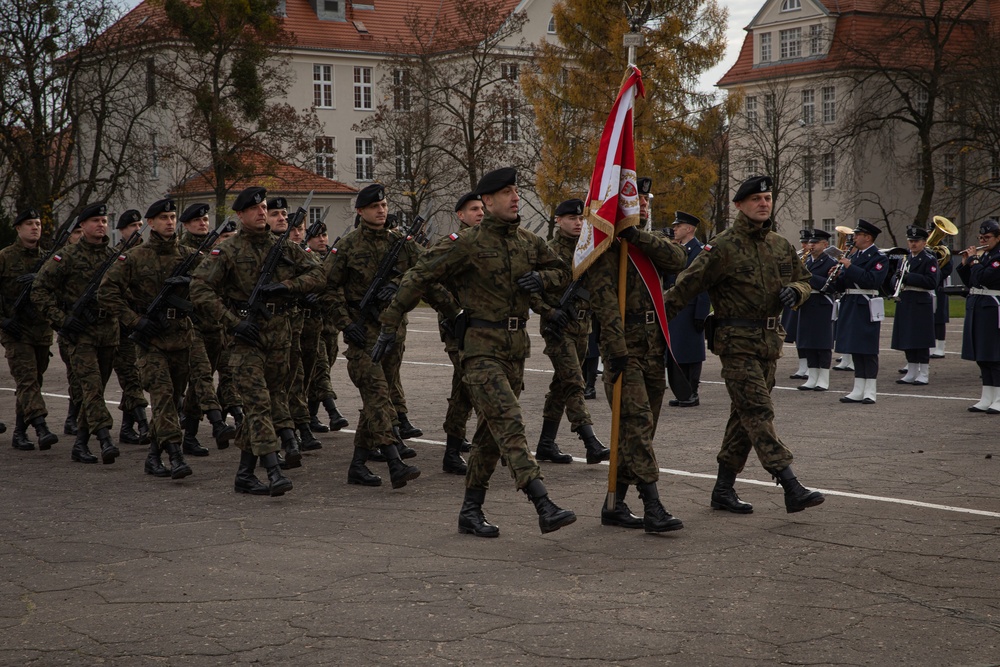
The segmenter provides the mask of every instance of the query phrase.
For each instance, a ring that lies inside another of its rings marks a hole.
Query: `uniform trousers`
[[[72,379],[73,385],[70,394],[80,401],[81,407],[78,423],[80,429],[93,433],[102,428],[112,428],[113,421],[104,399],[106,386],[112,373],[118,346],[97,346],[90,343],[75,343],[67,342],[67,350],[72,370]]]
[[[230,365],[236,383],[236,387],[244,402],[244,421],[237,430],[235,441],[237,447],[258,456],[278,451],[279,447],[275,431],[294,427],[288,411],[287,394],[290,350],[288,344],[266,344],[263,340],[260,347],[249,345],[235,338],[231,346]]]
[[[127,338],[130,332],[123,329],[120,334],[119,343],[114,359],[113,367],[122,391],[122,396],[118,408],[129,415],[134,414],[134,409],[147,407],[148,403],[143,393],[138,372],[136,368],[137,362],[137,345]]]
[[[469,390],[463,380],[462,364],[459,351],[451,351],[447,353],[453,366],[451,389],[443,429],[446,435],[465,439],[467,432],[467,423],[473,411]]]
[[[983,386],[987,386],[1000,387],[1000,362],[976,362],[979,367]]]
[[[332,366],[338,353],[338,332],[334,331],[330,332],[325,329],[321,332],[318,339],[318,350],[309,387],[309,401],[322,402],[326,397],[338,398],[333,388],[330,376]]]
[[[770,394],[775,384],[776,360],[746,355],[722,355],[722,373],[731,401],[731,412],[726,428],[721,449],[717,457],[718,462],[730,470],[738,473],[743,470],[751,450],[755,450],[763,468],[774,475],[791,464],[793,456],[777,435],[773,425],[774,409]]]
[[[877,379],[879,368],[879,356],[866,354],[853,354],[852,357],[855,368],[855,378],[862,379]]]
[[[666,380],[663,363],[663,353],[643,356],[629,356],[626,367],[621,376],[622,390],[619,431],[617,480],[621,483],[630,485],[658,482],[659,472],[653,445],[653,441],[666,388]],[[613,398],[613,385],[609,374],[605,371],[605,392],[610,405]]]
[[[372,362],[371,353],[374,342],[373,336],[369,336],[369,342],[363,349],[352,344],[347,346],[348,373],[351,380],[358,389],[362,399],[362,407],[359,413],[359,420],[354,439],[354,446],[373,450],[385,445],[392,445],[396,443],[392,428],[397,419],[396,412],[390,398],[390,386],[389,378],[392,372],[390,355],[386,354],[379,362]]]
[[[803,354],[807,360],[808,368],[830,369],[832,360],[832,351],[828,349],[800,348],[799,353],[799,358],[803,358]]]
[[[222,328],[213,328],[200,331],[213,378],[217,372],[218,376],[216,393],[218,405],[225,408],[242,405],[242,400],[239,395],[228,364],[228,346],[227,335]],[[202,410],[213,409],[207,407]]]
[[[47,409],[41,391],[43,376],[47,369],[51,355],[49,345],[35,345],[5,338],[4,345],[6,357],[15,386],[17,411],[22,415],[25,422],[29,424],[37,418],[47,416]]]
[[[178,408],[188,382],[190,372],[189,349],[165,351],[150,346],[149,350],[137,349],[138,370],[143,389],[149,394],[152,405],[152,418],[150,422],[150,436],[162,452],[165,444],[181,444],[183,436],[180,426]]]
[[[561,421],[564,411],[574,430],[583,425],[592,425],[593,421],[585,403],[584,395],[585,385],[581,361],[586,356],[589,338],[586,333],[575,337],[565,336],[558,340],[547,341],[543,352],[549,357],[554,369],[554,375],[545,398],[543,409],[543,419],[557,422]]]
[[[199,420],[203,414],[210,410],[221,410],[214,382],[214,375],[204,339],[201,333],[195,330],[189,354],[189,380],[183,403],[183,409],[184,415]]]

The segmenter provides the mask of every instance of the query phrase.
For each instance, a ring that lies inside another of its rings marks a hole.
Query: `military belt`
[[[845,290],[845,295],[861,295],[873,297],[878,296],[878,290],[872,289],[868,289],[850,288]]]
[[[249,307],[248,302],[230,299],[227,302],[228,307],[232,310],[242,319],[249,316]],[[290,310],[290,305],[283,303],[265,302],[262,306],[264,310],[272,315],[284,314]]]
[[[626,313],[624,320],[625,324],[640,324],[649,325],[657,323],[655,310],[648,310],[643,312],[630,313]]]
[[[716,326],[729,326],[741,328],[760,328],[768,330],[777,330],[780,323],[780,318],[775,316],[761,319],[733,318],[715,318]]]
[[[501,321],[491,321],[474,318],[467,319],[467,326],[471,328],[483,328],[504,329],[508,331],[515,331],[525,328],[527,324],[527,319],[516,317],[509,317]]]
[[[935,291],[929,288],[925,288],[914,286],[903,286],[901,291],[909,291],[926,292],[930,292]]]
[[[985,288],[977,287],[973,287],[975,288],[970,288],[969,293],[970,295],[991,296],[996,297],[1000,297],[1000,290],[994,290]]]

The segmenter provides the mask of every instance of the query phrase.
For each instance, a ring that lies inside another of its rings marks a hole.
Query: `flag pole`
[[[625,373],[624,370],[615,380],[612,393],[612,411],[608,484],[608,491],[606,501],[606,507],[609,511],[613,511],[617,501],[616,497],[621,408],[623,380]],[[626,292],[625,287],[628,261],[626,240],[619,239],[620,247],[619,251],[618,278],[618,300],[619,314],[623,323],[625,318]],[[607,366],[604,372],[608,372]]]

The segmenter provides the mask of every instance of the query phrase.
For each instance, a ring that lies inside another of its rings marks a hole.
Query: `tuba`
[[[951,259],[951,253],[950,249],[940,242],[947,236],[954,236],[958,234],[959,230],[951,221],[942,216],[933,216],[933,222],[934,228],[930,234],[927,243],[927,248],[931,250],[937,258],[939,267],[944,267]]]

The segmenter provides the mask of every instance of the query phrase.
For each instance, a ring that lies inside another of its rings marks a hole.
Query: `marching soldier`
[[[791,470],[792,454],[776,434],[773,423],[774,410],[770,394],[774,387],[777,360],[782,354],[783,338],[779,318],[783,307],[793,308],[805,301],[810,291],[806,272],[790,243],[772,229],[772,179],[767,176],[753,176],[741,184],[733,200],[738,212],[732,227],[718,235],[680,276],[665,296],[667,317],[679,311],[693,295],[707,288],[715,311],[713,333],[708,346],[720,357],[723,377],[732,402],[731,412],[718,458],[719,472],[711,498],[712,508],[737,513],[752,513],[753,507],[739,498],[734,489],[735,478],[744,467],[751,450],[755,450],[763,468],[776,478],[783,488],[786,511],[790,513],[819,505],[825,499],[821,493],[804,488]]]
[[[789,379],[808,379],[808,362],[798,345],[796,339],[799,317],[799,311],[785,307],[782,313],[781,323],[786,332],[784,343],[796,344],[798,359],[798,367],[795,373],[790,375]],[[799,234],[800,249],[797,254],[801,262],[805,264],[810,254],[809,248],[812,229],[800,229]]]
[[[482,508],[489,482],[498,462],[503,458],[519,490],[523,490],[535,505],[542,533],[549,533],[576,521],[575,513],[558,508],[549,498],[539,468],[528,447],[518,398],[523,388],[524,359],[529,355],[529,341],[526,328],[530,297],[566,281],[565,266],[540,238],[520,227],[519,204],[515,168],[504,168],[483,175],[474,192],[481,196],[486,214],[479,226],[449,236],[449,241],[434,246],[404,278],[392,302],[381,315],[382,329],[371,355],[377,360],[392,343],[405,312],[416,306],[422,296],[446,279],[454,287],[459,309],[463,310],[455,335],[459,342],[463,377],[479,419],[467,468],[465,497],[459,516],[459,531],[481,537],[497,537],[500,529],[486,521]],[[458,313],[453,303],[444,313],[451,318]]]
[[[39,243],[42,230],[41,214],[35,209],[28,209],[18,214],[13,223],[17,236],[14,243],[0,251],[0,343],[4,348],[10,372],[16,386],[15,425],[12,442],[13,448],[26,451],[35,449],[35,445],[27,437],[26,429],[29,424],[34,427],[40,450],[47,450],[58,441],[58,436],[51,432],[46,424],[47,410],[41,390],[44,374],[48,367],[52,340],[52,329],[42,316],[27,303],[15,313],[14,305],[23,290],[28,289],[35,278],[34,269],[42,255]]]
[[[91,434],[97,437],[101,451],[101,459],[104,464],[112,464],[120,453],[112,441],[109,431],[114,424],[104,399],[106,386],[112,371],[119,338],[119,324],[112,314],[92,303],[88,318],[84,320],[68,312],[85,291],[99,269],[113,254],[109,246],[107,208],[104,203],[95,203],[83,207],[79,216],[82,235],[79,243],[61,249],[43,266],[34,283],[32,299],[42,316],[65,338],[74,387],[71,394],[80,398],[81,406],[77,435],[71,454],[72,461],[89,464],[96,463],[98,459],[89,451],[88,444]]]
[[[541,320],[541,331],[545,344],[544,353],[552,362],[554,373],[543,407],[543,424],[535,456],[536,460],[571,464],[573,457],[560,451],[555,439],[564,411],[571,424],[571,428],[585,444],[587,464],[595,464],[608,459],[611,453],[595,435],[591,416],[586,406],[584,396],[585,382],[582,369],[582,361],[586,356],[589,338],[591,317],[590,298],[578,290],[577,297],[560,308],[561,291],[548,292],[550,310],[544,311]],[[584,202],[579,199],[570,199],[559,204],[555,211],[556,232],[547,245],[569,267],[572,263],[572,259],[583,225]]]
[[[904,351],[907,363],[907,371],[903,378],[896,380],[897,384],[927,385],[929,380],[930,348],[934,347],[934,314],[933,293],[938,283],[938,259],[926,249],[929,231],[915,226],[908,226],[907,233],[909,254],[898,278],[903,283],[899,290],[899,299],[893,323],[891,348]]]
[[[114,371],[122,391],[122,395],[119,408],[123,415],[119,433],[119,442],[134,445],[146,444],[150,442],[149,426],[146,415],[147,401],[145,397],[137,368],[137,353],[134,343],[127,338],[128,331],[124,330],[124,326],[119,322],[123,330],[120,332],[118,348],[114,358]],[[116,223],[116,229],[122,234],[116,251],[137,231],[143,228],[142,216],[138,210],[130,209],[121,214]],[[133,428],[138,426],[138,432]]]
[[[60,358],[66,371],[67,384],[69,397],[67,415],[63,425],[63,434],[76,436],[78,432],[77,421],[81,405],[80,399],[73,392],[76,385],[73,378],[72,367],[69,360],[68,340],[58,335],[56,339]],[[72,230],[66,245],[75,245],[83,235],[78,223]]]
[[[832,361],[833,335],[833,314],[834,302],[830,296],[820,293],[821,288],[825,285],[830,271],[837,262],[823,251],[829,247],[830,233],[820,229],[813,229],[810,238],[810,254],[804,265],[811,275],[809,279],[810,296],[798,309],[798,330],[796,336],[796,345],[800,353],[807,361],[807,381],[798,387],[799,390],[827,391],[829,387],[830,369]]]
[[[871,300],[879,298],[879,287],[883,284],[889,265],[887,257],[874,245],[874,241],[881,231],[878,227],[860,218],[854,231],[855,252],[849,257],[843,257],[837,261],[845,267],[836,282],[836,288],[843,293],[839,310],[835,351],[850,354],[855,368],[854,388],[848,395],[840,398],[840,402],[872,404],[876,403],[879,347],[881,319],[873,319],[873,307],[878,308]]]
[[[695,407],[701,404],[698,392],[703,363],[706,358],[704,328],[711,306],[707,292],[700,292],[668,323],[671,342],[671,350],[681,372],[687,380],[692,390],[691,396],[683,400],[678,398],[675,390],[675,398],[668,401],[668,405],[674,407]],[[701,221],[696,216],[677,210],[671,228],[674,233],[674,240],[685,248],[687,255],[685,267],[690,265],[705,246],[694,236]],[[676,282],[676,274],[670,274],[664,281],[664,289],[668,288]]]
[[[239,394],[244,400],[245,419],[237,431],[235,442],[242,452],[233,489],[238,493],[278,496],[292,490],[292,481],[282,475],[278,457],[279,443],[276,431],[291,431],[293,424],[288,411],[287,392],[291,339],[288,306],[280,297],[286,290],[274,289],[274,282],[260,290],[260,307],[271,316],[257,318],[248,303],[260,276],[264,263],[277,239],[271,234],[267,225],[266,189],[260,187],[248,187],[238,195],[232,207],[242,226],[236,236],[218,245],[194,271],[190,290],[191,298],[201,318],[221,323],[232,336],[230,361]],[[286,241],[272,275],[273,280],[289,279],[313,268],[300,250]],[[262,484],[254,474],[258,459],[267,471],[269,485]]]
[[[103,280],[99,295],[100,305],[115,314],[127,332],[136,331],[145,338],[144,346],[135,345],[142,388],[150,394],[153,415],[150,452],[144,465],[145,473],[154,476],[181,479],[192,474],[190,466],[185,462],[181,449],[182,433],[177,409],[188,382],[193,326],[187,314],[175,307],[166,308],[160,313],[147,315],[148,308],[166,284],[171,285],[179,298],[186,297],[189,276],[170,277],[176,266],[193,252],[189,247],[179,245],[176,234],[176,206],[174,200],[162,199],[151,204],[144,215],[151,232],[147,242],[120,255]],[[161,452],[167,452],[171,466],[169,471],[162,465]]]
[[[1000,223],[993,219],[987,219],[979,225],[978,247],[969,247],[963,253],[965,258],[955,270],[970,290],[966,302],[966,314],[963,331],[962,359],[975,361],[980,369],[982,385],[981,400],[967,409],[971,412],[984,412],[990,414],[1000,414],[1000,338],[998,334],[1000,287]]]

